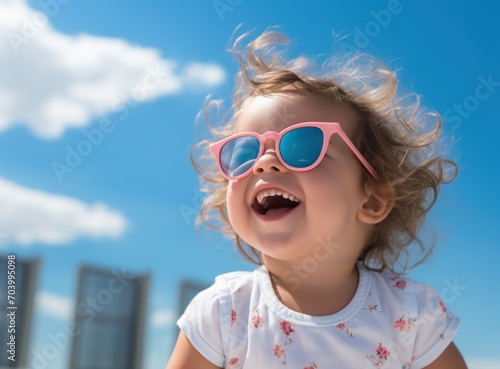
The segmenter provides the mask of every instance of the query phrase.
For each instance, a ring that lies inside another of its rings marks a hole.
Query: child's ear
[[[377,224],[384,220],[390,213],[394,206],[394,188],[386,186],[377,188],[376,190],[367,188],[366,191],[366,199],[362,206],[358,211],[357,215],[359,220],[367,224]]]

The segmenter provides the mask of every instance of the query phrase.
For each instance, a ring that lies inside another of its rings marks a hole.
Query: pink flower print
[[[376,356],[372,354],[372,355],[367,356],[367,357],[372,363],[375,367],[379,368],[384,367],[385,362],[391,354],[389,350],[384,346],[380,342],[379,345],[376,349]]]
[[[407,284],[406,281],[402,280],[398,281],[392,286],[398,288],[402,290],[404,290]]]
[[[406,320],[403,319],[403,317],[398,320],[394,322],[394,328],[399,329],[401,331],[405,331],[406,327]]]
[[[283,357],[283,359],[282,363],[285,365],[286,365],[286,356],[285,351],[280,344],[275,344],[274,347],[274,356],[278,357],[279,358]]]
[[[234,323],[235,323],[237,315],[235,310],[231,310],[231,325],[232,327]]]
[[[406,328],[406,320],[405,320],[401,318],[393,323],[395,328],[401,330],[399,331],[404,331]]]
[[[380,343],[376,350],[376,353],[379,359],[387,360],[388,358],[391,354],[387,348],[385,347]]]
[[[293,328],[291,323],[285,321],[281,321],[280,324],[280,328],[287,338],[286,337],[285,345],[291,344],[293,341],[290,336],[290,334],[296,331]]]
[[[346,323],[341,323],[337,325],[337,328],[342,331],[345,331],[348,336],[353,337],[353,335],[352,331],[347,328],[345,324]]]
[[[404,314],[401,318],[394,322],[394,328],[401,330],[399,331],[404,331],[409,332],[412,327],[414,327],[414,325],[415,319],[404,319]]]
[[[277,356],[279,358],[285,355],[285,351],[286,350],[282,349],[281,345],[277,344],[275,344],[274,347],[274,356]]]
[[[288,336],[292,333],[294,332],[294,330],[291,323],[285,321],[281,321],[283,322],[280,322],[280,327],[284,334]]]
[[[240,368],[242,367],[238,364],[239,359],[237,358],[232,358],[229,360],[229,364],[230,368],[235,368],[233,369]]]
[[[258,308],[256,308],[253,313],[254,314],[251,320],[252,324],[254,327],[254,328],[258,329],[263,327],[264,321],[263,317],[260,314]]]
[[[442,311],[447,314],[447,312],[448,314],[447,309],[443,301],[441,299],[439,303]]]

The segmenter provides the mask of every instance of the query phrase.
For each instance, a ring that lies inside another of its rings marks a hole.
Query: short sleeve
[[[432,288],[424,284],[415,283],[415,291],[418,308],[418,317],[416,322],[417,334],[413,354],[411,369],[417,369],[423,368],[435,361],[452,341],[460,325],[460,320],[448,310],[438,293]]]
[[[218,367],[224,366],[224,359],[222,337],[220,321],[220,301],[217,283],[209,288],[199,293],[190,303],[183,314],[177,322],[178,326],[197,350],[208,360]]]

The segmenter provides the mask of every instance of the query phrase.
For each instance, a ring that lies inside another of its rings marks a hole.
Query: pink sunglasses
[[[218,167],[222,175],[230,180],[240,179],[250,173],[258,159],[263,155],[265,140],[274,139],[277,157],[286,168],[296,171],[306,171],[315,168],[322,160],[326,152],[332,134],[338,134],[372,176],[377,180],[378,174],[362,155],[345,133],[339,123],[327,122],[304,122],[289,127],[280,132],[269,131],[261,135],[253,132],[245,132],[232,135],[220,141],[210,145],[210,151],[216,158]]]

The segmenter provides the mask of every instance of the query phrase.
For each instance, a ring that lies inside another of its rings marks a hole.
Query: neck
[[[354,296],[358,286],[359,276],[355,261],[351,260],[342,260],[326,261],[319,263],[312,263],[291,264],[264,259],[264,263],[269,271],[275,292],[283,304],[291,309],[305,314],[317,316],[331,315],[338,312],[347,306]]]

